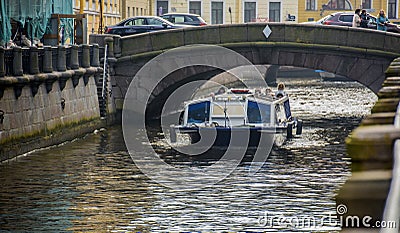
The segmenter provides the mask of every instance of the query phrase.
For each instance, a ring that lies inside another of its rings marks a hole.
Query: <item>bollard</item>
[[[29,73],[32,74],[38,74],[39,72],[39,63],[38,52],[38,48],[36,47],[31,46],[29,52],[30,64],[29,69]]]
[[[82,56],[81,63],[81,67],[85,68],[89,68],[90,66],[90,46],[87,44],[83,44],[81,45],[80,45],[82,49]]]
[[[79,47],[76,45],[71,45],[70,63],[70,65],[71,69],[77,69],[79,68],[79,64],[78,49]]]
[[[13,75],[15,76],[19,76],[23,75],[22,58],[22,48],[20,47],[14,47],[13,50]]]
[[[52,52],[52,69],[53,71],[57,71],[57,63],[58,51],[58,47],[55,47],[55,46],[51,48]]]
[[[93,44],[92,46],[92,50],[91,65],[93,67],[98,67],[100,66],[99,53],[99,45],[97,44]]]
[[[105,42],[108,46],[108,50],[107,57],[111,58],[114,57],[114,41],[112,37],[106,37],[105,40]]]
[[[4,47],[0,47],[0,77],[4,77],[5,75],[5,61],[4,56],[5,50],[4,52]]]
[[[58,46],[57,64],[57,70],[63,72],[61,71],[66,71],[66,47],[61,45],[62,46]]]
[[[49,73],[53,72],[52,57],[52,50],[51,46],[44,46],[44,50],[43,65],[43,72],[45,73]]]

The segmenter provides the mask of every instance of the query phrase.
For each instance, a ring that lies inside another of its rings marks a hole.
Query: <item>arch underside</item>
[[[347,77],[360,83],[377,93],[385,79],[385,71],[394,57],[390,55],[377,51],[362,49],[345,48],[336,46],[316,45],[308,45],[291,43],[286,45],[268,45],[261,43],[239,43],[235,44],[229,44],[224,46],[237,52],[245,57],[254,65],[269,65],[290,66],[322,70]],[[209,67],[186,67],[170,74],[161,81],[159,85],[153,93],[152,98],[148,105],[151,111],[159,111],[161,102],[157,100],[165,99],[172,91],[178,87],[194,80],[207,80],[224,71]],[[116,98],[122,102],[129,85],[137,71],[149,60],[158,54],[154,52],[150,54],[133,55],[130,59],[123,59],[114,66],[115,76],[114,93],[117,93]],[[135,57],[136,56],[141,58],[139,62]]]

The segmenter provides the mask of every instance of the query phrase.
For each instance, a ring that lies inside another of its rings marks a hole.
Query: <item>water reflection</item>
[[[274,150],[267,161],[256,175],[249,175],[250,162],[244,162],[224,180],[210,187],[194,191],[181,191],[169,190],[149,180],[136,168],[125,149],[120,127],[114,127],[52,149],[34,152],[29,155],[0,165],[0,232],[38,232],[42,231],[59,232],[114,232],[139,231],[143,232],[188,231],[284,231],[307,232],[307,229],[288,226],[277,226],[273,229],[262,222],[264,216],[308,217],[313,216],[317,218],[330,214],[335,215],[335,195],[350,174],[350,162],[345,152],[344,139],[347,135],[369,111],[376,98],[371,92],[354,83],[322,83],[316,80],[286,82],[292,105],[293,113],[304,120],[304,128],[302,137],[293,139],[280,148]],[[156,149],[166,157],[176,166],[194,166],[200,168],[209,165],[207,161],[176,160],[177,154],[172,154],[163,140],[155,140]],[[331,232],[340,229],[325,223],[318,227],[318,232]]]

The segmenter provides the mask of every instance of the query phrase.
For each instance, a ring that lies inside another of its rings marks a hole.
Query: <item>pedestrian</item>
[[[376,20],[377,22],[377,30],[385,31],[387,30],[387,26],[386,26],[389,21],[385,14],[384,10],[382,8],[377,16]]]
[[[355,12],[354,17],[353,15],[352,27],[360,27],[361,20],[360,15],[361,9],[356,9]]]
[[[361,12],[360,17],[361,17],[361,21],[360,26],[363,28],[368,28],[369,18],[369,17],[365,9],[364,8]]]

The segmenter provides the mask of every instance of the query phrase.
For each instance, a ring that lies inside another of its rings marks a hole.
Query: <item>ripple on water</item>
[[[168,231],[259,232],[308,232],[316,228],[283,226],[279,225],[269,226],[262,222],[264,216],[277,217],[281,216],[302,218],[335,215],[335,195],[350,174],[350,160],[346,155],[344,139],[347,135],[369,111],[376,99],[368,90],[355,83],[319,82],[315,81],[285,81],[290,95],[293,114],[304,120],[303,135],[286,142],[282,147],[274,149],[268,159],[256,174],[249,175],[251,163],[245,161],[227,177],[211,187],[206,187],[200,190],[184,191],[171,190],[157,184],[142,174],[133,163],[124,146],[120,127],[115,127],[67,144],[47,150],[38,151],[0,166],[0,231],[44,231],[61,232],[65,231],[114,232],[164,232]],[[165,140],[161,139],[151,142],[156,150],[176,167],[192,167],[198,169],[206,168],[213,162],[178,159],[176,153],[170,150]],[[317,228],[318,232],[333,232],[341,229],[326,224]],[[162,139],[163,134],[153,134]],[[202,177],[206,180],[213,177]]]

